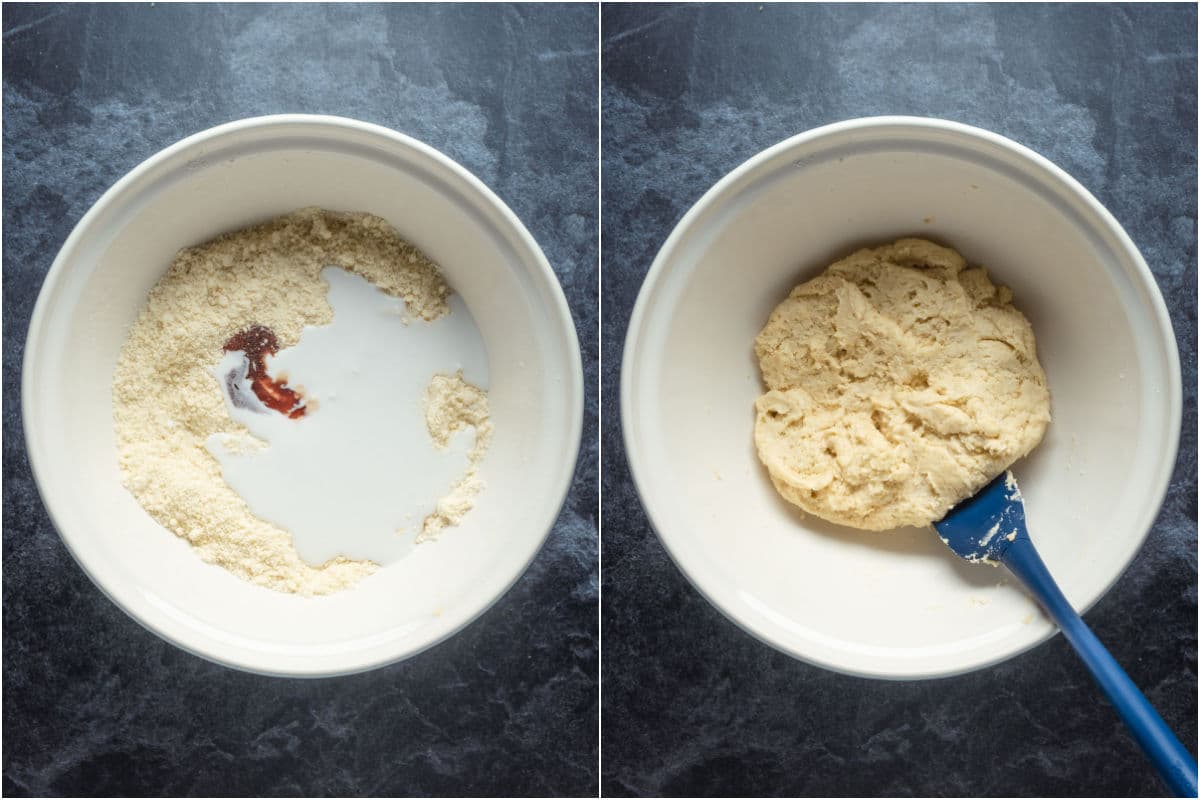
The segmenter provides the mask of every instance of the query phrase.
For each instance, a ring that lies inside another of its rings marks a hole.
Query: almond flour
[[[421,542],[434,538],[446,527],[456,524],[474,505],[474,497],[482,489],[482,482],[478,475],[478,465],[490,443],[492,432],[487,395],[484,391],[466,382],[459,371],[455,376],[435,375],[426,391],[425,406],[427,427],[436,447],[445,449],[451,435],[470,425],[475,428],[475,441],[468,455],[468,468],[466,473],[439,502],[434,513],[426,517],[416,541]]]
[[[298,557],[288,532],[254,516],[242,498],[223,480],[218,462],[204,447],[212,433],[249,434],[229,417],[222,394],[209,369],[222,359],[224,342],[252,324],[272,329],[281,349],[297,344],[304,326],[329,324],[333,317],[320,271],[331,263],[360,275],[384,291],[405,301],[409,315],[429,322],[447,313],[450,290],[433,262],[404,240],[383,219],[363,213],[339,213],[307,208],[181,251],[151,293],[122,350],[114,376],[113,397],[119,460],[124,485],[155,520],[192,544],[201,557],[257,584],[280,591],[319,596],[348,587],[379,569],[375,563],[338,557],[316,568]],[[468,471],[424,522],[419,540],[429,540],[470,510],[482,485],[476,468],[490,441],[491,428],[486,393],[457,376],[434,376],[426,393],[426,422],[436,447],[466,425],[477,429]]]

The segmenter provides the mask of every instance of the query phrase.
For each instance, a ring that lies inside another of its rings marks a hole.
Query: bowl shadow
[[[935,560],[946,566],[965,586],[981,590],[997,583],[997,567],[987,564],[971,564],[956,555],[941,540],[933,528],[903,527],[885,531],[866,531],[830,522],[808,513],[784,499],[775,489],[764,466],[759,463],[759,473],[770,489],[771,500],[779,511],[795,522],[795,533],[801,535],[810,533],[836,540],[840,545],[882,552],[897,559],[918,559]]]

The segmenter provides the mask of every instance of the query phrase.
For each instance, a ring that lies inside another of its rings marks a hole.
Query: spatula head
[[[1028,538],[1023,500],[1015,479],[1010,471],[1006,471],[974,495],[953,508],[942,520],[934,523],[934,527],[944,542],[958,555],[968,561],[998,563],[1006,549],[1018,538]]]

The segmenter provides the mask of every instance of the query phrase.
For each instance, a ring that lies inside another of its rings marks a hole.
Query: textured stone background
[[[649,528],[625,466],[618,415],[618,373],[627,320],[645,272],[677,220],[718,178],[763,148],[814,126],[852,117],[896,113],[945,117],[997,131],[1046,155],[1090,188],[1128,230],[1151,266],[1170,308],[1182,357],[1185,417],[1181,450],[1166,503],[1144,549],[1120,582],[1086,618],[1186,744],[1196,742],[1196,277],[1196,10],[1194,6],[845,6],[755,5],[609,5],[602,9],[603,397],[603,787],[606,795],[1154,795],[1162,791],[1154,775],[1061,636],[998,667],[951,679],[898,684],[847,677],[797,662],[758,642],[726,620],[687,584]]]
[[[596,369],[598,348],[596,259],[597,155],[596,6],[127,6],[4,5],[3,313],[3,624],[3,794],[592,795],[597,785]],[[430,143],[474,172],[509,204],[542,246],[566,291],[582,342],[588,397],[583,448],[571,496],[546,546],[519,583],[485,615],[452,639],[402,664],[347,678],[313,681],[269,679],[224,669],[167,645],[126,617],[89,582],[62,546],[41,505],[24,454],[19,405],[21,354],[30,314],[43,276],[73,225],[107,187],[142,160],[186,135],[232,119],[288,111],[331,113],[380,123]]]

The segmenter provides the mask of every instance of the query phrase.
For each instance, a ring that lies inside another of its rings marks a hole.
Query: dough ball
[[[780,495],[806,511],[838,524],[871,530],[930,525],[1040,443],[1049,419],[1050,398],[1029,321],[1011,304],[1011,291],[993,284],[982,267],[969,268],[958,252],[920,239],[901,239],[889,245],[857,251],[798,287],[772,312],[755,345],[767,392],[756,401],[755,441],[758,453]]]

